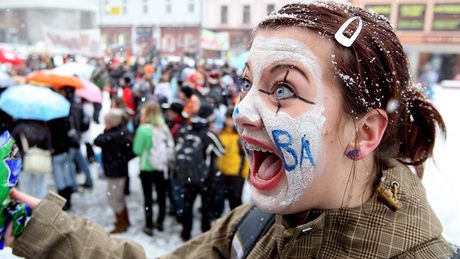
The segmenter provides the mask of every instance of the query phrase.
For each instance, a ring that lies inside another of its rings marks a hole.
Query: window
[[[267,14],[269,14],[275,11],[275,5],[273,4],[268,4],[267,7]]]
[[[123,0],[122,5],[122,14],[127,14],[127,0]]]
[[[195,6],[193,2],[189,2],[188,5],[188,12],[193,13],[195,8]]]
[[[119,34],[118,35],[117,43],[120,45],[125,45],[128,41],[128,35],[123,33]]]
[[[169,3],[166,3],[166,11],[165,9],[166,13],[171,13],[172,9],[171,3],[167,2]]]
[[[109,1],[107,0],[104,1],[104,6],[105,14],[108,15],[110,14],[111,7],[110,9],[109,5]]]
[[[221,8],[221,24],[227,24],[228,20],[228,6],[224,5],[222,5]]]
[[[250,6],[248,5],[244,5],[243,8],[243,24],[249,24],[250,22]]]
[[[143,0],[143,13],[146,14],[148,13],[149,9],[148,0]]]

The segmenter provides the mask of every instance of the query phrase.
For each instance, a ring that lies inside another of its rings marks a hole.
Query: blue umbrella
[[[70,104],[64,97],[59,94],[54,92],[48,88],[44,87],[29,85],[22,85],[11,87],[4,91],[0,97],[0,108],[14,118],[19,119],[27,119],[47,121],[52,119],[69,116]]]
[[[2,88],[10,86],[15,85],[15,82],[7,73],[0,71],[0,88]]]

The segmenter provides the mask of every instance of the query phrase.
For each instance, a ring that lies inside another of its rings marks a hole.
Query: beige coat
[[[290,226],[286,216],[277,215],[274,224],[257,243],[247,258],[400,258],[446,258],[452,255],[453,250],[441,236],[442,226],[426,200],[424,188],[416,176],[405,166],[395,161],[390,161],[387,165],[388,169],[381,172],[385,179],[383,183],[387,186],[396,181],[400,187],[399,194],[403,207],[397,213],[391,210],[375,195],[361,207],[353,208],[308,211],[304,222],[296,226]],[[131,241],[112,238],[98,226],[82,218],[68,215],[60,209],[64,201],[55,194],[49,194],[45,200],[33,211],[33,215],[22,236],[18,238],[12,250],[16,255],[33,258],[147,258],[142,247]],[[211,230],[187,242],[165,258],[229,258],[231,239],[240,220],[252,205],[244,205],[237,208],[216,223]]]

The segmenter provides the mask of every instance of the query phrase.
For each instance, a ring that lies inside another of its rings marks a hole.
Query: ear
[[[348,144],[344,154],[349,158],[353,160],[361,160],[365,158],[375,150],[380,143],[387,126],[388,121],[388,117],[385,111],[381,109],[375,109],[370,111],[355,123],[356,130],[355,134],[355,138],[353,138],[353,142]]]

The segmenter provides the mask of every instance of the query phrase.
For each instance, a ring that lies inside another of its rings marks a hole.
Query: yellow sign
[[[109,15],[117,16],[121,15],[121,7],[117,6],[113,6],[115,7],[110,7],[109,11]]]

